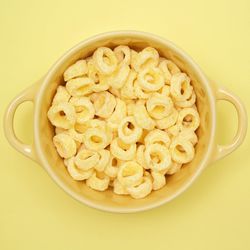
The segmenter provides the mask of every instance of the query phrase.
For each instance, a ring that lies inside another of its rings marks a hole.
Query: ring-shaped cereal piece
[[[184,101],[176,101],[175,104],[177,107],[183,108],[192,107],[195,103],[196,99],[196,95],[194,91],[192,91],[191,97]]]
[[[131,160],[135,158],[136,150],[136,144],[126,144],[118,137],[117,137],[111,142],[110,147],[110,151],[112,155],[121,160]]]
[[[88,60],[87,59],[88,74],[87,72],[88,77],[92,79],[94,83],[98,83],[100,80],[100,73],[96,67],[94,61],[92,57]]]
[[[75,157],[75,161],[74,159],[76,166],[80,169],[85,170],[85,171],[95,167],[95,166],[98,162],[100,159],[100,157],[98,153],[90,150],[85,149],[81,149],[83,150],[78,151],[77,155]]]
[[[121,89],[124,85],[125,84],[130,72],[130,68],[127,64],[123,64],[125,65],[118,66],[115,72],[110,76],[109,81],[109,85],[114,88],[119,89]]]
[[[181,139],[187,140],[191,142],[194,146],[198,141],[198,138],[195,132],[193,131],[195,130],[189,129],[183,129],[179,132],[178,137]]]
[[[105,148],[108,144],[108,139],[105,130],[103,130],[96,128],[88,128],[84,134],[84,137],[83,142],[87,149],[91,150],[98,151]]]
[[[187,140],[179,139],[177,136],[172,142],[170,146],[171,158],[172,156],[173,161],[177,162],[182,164],[190,162],[194,157],[195,151],[193,146],[191,142]]]
[[[184,128],[191,129],[195,131],[199,126],[200,122],[199,113],[193,108],[183,108],[179,113],[178,119],[176,123]]]
[[[164,76],[165,82],[168,85],[170,85],[170,83],[172,75],[176,74],[180,72],[180,70],[175,63],[174,63],[170,60],[164,59],[159,63],[159,67],[162,71]]]
[[[116,178],[118,173],[119,166],[121,165],[121,160],[118,159],[112,155],[111,156],[109,159],[109,161],[104,171],[105,174],[111,178]]]
[[[166,146],[168,148],[170,144],[171,141],[169,137],[168,133],[162,130],[156,129],[154,129],[147,134],[144,139],[144,142],[146,146],[150,144],[158,143],[158,144]]]
[[[76,147],[76,143],[73,138],[69,135],[65,133],[59,133],[53,137],[53,142],[59,155],[63,158],[65,158],[65,159],[73,157],[76,153],[77,148]]]
[[[98,162],[97,163],[94,167],[97,171],[101,172],[104,171],[104,170],[108,164],[110,159],[110,151],[105,149],[101,150],[98,153],[100,157]]]
[[[143,90],[138,82],[138,81],[137,79],[134,83],[134,93],[137,98],[142,99],[148,99],[152,94],[152,92],[148,92]]]
[[[128,102],[127,100],[126,106],[127,104],[126,108],[127,106],[127,116],[133,116],[134,115],[135,107],[135,101],[133,100],[129,100]]]
[[[102,118],[106,118],[110,117],[113,112],[116,105],[116,100],[114,96],[108,92],[106,91],[102,91],[104,92],[95,93],[97,94],[97,98],[94,101],[94,106],[96,113],[96,115]]]
[[[76,115],[76,122],[81,124],[84,123],[84,122],[94,118],[95,112],[94,106],[88,97],[73,97],[70,99],[70,103],[75,107]]]
[[[103,191],[109,188],[110,178],[107,176],[102,172],[94,172],[90,178],[86,181],[87,186],[88,186],[93,189],[99,191]]]
[[[119,195],[124,195],[129,194],[126,189],[126,187],[125,187],[121,184],[117,178],[116,178],[113,183],[113,189],[114,193],[118,194]]]
[[[156,67],[150,67],[152,68],[147,68],[141,71],[139,71],[138,76],[138,82],[142,89],[146,91],[156,91],[160,89],[164,86],[164,78],[162,73],[160,69]]]
[[[73,96],[76,97],[83,96],[89,94],[93,92],[93,88],[94,82],[91,78],[87,77],[78,77],[80,78],[76,78],[69,80],[66,84],[66,88],[69,93]]]
[[[75,163],[74,161],[74,157],[67,159],[64,160],[64,164],[65,164],[69,173],[74,180],[80,181],[85,180],[91,177],[91,176],[94,172],[94,170],[93,168],[86,171],[78,168]]]
[[[177,101],[184,101],[190,98],[192,94],[193,90],[193,88],[190,84],[190,78],[184,73],[178,73],[174,75],[173,75],[171,79],[170,92],[171,96]]]
[[[143,177],[140,184],[136,185],[137,186],[133,186],[127,187],[127,189],[128,193],[135,199],[140,199],[146,197],[152,190],[152,185],[153,187],[150,177],[146,176],[143,176]]]
[[[60,104],[58,103],[68,102],[71,96],[70,95],[67,90],[64,86],[58,86],[57,90],[52,102],[52,106],[55,105]]]
[[[118,127],[118,135],[121,140],[125,143],[128,144],[132,144],[137,142],[141,136],[142,132],[142,128],[138,126],[133,116],[128,116],[124,118],[123,118]]]
[[[177,163],[172,161],[172,163],[170,167],[166,172],[167,173],[165,174],[172,175],[176,173],[181,169],[182,165],[181,163]]]
[[[119,168],[118,172],[117,177],[119,181],[123,186],[128,187],[134,186],[140,184],[143,176],[143,167],[136,162],[134,161],[126,161],[128,162],[124,162]]]
[[[170,95],[170,86],[166,85],[165,85],[158,91],[159,93],[160,94],[164,96],[167,97],[171,96]]]
[[[134,117],[136,122],[140,127],[144,129],[151,130],[155,127],[156,123],[155,122],[149,115],[143,102],[141,101],[137,101],[134,107]]]
[[[150,144],[146,146],[144,154],[146,163],[148,167],[154,171],[159,171],[170,168],[171,163],[171,156],[169,151],[168,148],[159,144]]]
[[[151,171],[151,174],[153,178],[152,185],[152,189],[154,190],[158,190],[162,188],[162,187],[166,185],[166,179],[165,175],[160,173],[160,172]]]
[[[123,64],[129,65],[131,60],[131,52],[129,47],[127,46],[122,45],[118,46],[113,50],[115,55],[117,58],[118,64],[121,65],[125,65]]]
[[[131,69],[126,81],[125,82],[122,88],[121,89],[121,93],[120,91],[121,97],[129,99],[134,99],[136,98],[134,88],[134,82],[136,78],[137,74],[136,73],[133,69]]]
[[[66,82],[74,78],[82,76],[88,73],[88,69],[86,60],[78,60],[78,61],[69,67],[67,69],[64,73],[64,81]]]
[[[114,53],[110,48],[104,47],[100,47],[94,52],[93,57],[94,63],[100,73],[108,75],[112,74],[116,69],[117,65],[117,59]]]
[[[136,161],[145,169],[149,169],[148,165],[146,163],[144,155],[145,149],[145,145],[139,145],[136,152]]]
[[[158,119],[162,119],[166,117],[172,112],[173,108],[173,103],[170,97],[165,97],[159,94],[155,93],[147,100],[146,104],[147,110],[149,114],[152,118]]]
[[[159,129],[166,129],[175,125],[177,121],[178,117],[178,111],[174,108],[173,108],[171,113],[166,117],[162,119],[158,119],[154,121],[156,122],[156,127]]]
[[[62,128],[64,129],[68,129],[73,127],[75,123],[76,119],[76,115],[75,110],[72,104],[65,102],[64,103],[60,103],[56,105],[52,105],[49,109],[47,115],[51,123],[56,127]]]

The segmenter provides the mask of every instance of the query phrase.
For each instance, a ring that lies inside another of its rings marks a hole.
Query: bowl
[[[126,213],[143,211],[157,207],[170,201],[185,191],[208,165],[224,157],[236,149],[243,141],[246,134],[247,126],[247,117],[245,109],[240,99],[226,89],[211,82],[204,74],[196,63],[183,51],[171,42],[152,34],[135,31],[117,31],[102,34],[95,36],[83,41],[68,51],[53,65],[45,76],[14,98],[7,108],[4,119],[4,128],[6,137],[11,145],[16,149],[42,166],[59,186],[71,196],[77,200],[91,207],[110,212]],[[114,194],[111,190],[100,192],[91,189],[84,183],[73,180],[67,171],[52,142],[52,138],[54,134],[54,129],[47,117],[47,112],[50,106],[58,85],[63,84],[63,72],[72,64],[79,59],[90,56],[96,48],[103,46],[112,48],[118,45],[127,45],[136,50],[140,50],[148,46],[151,46],[157,49],[161,56],[166,57],[174,62],[181,70],[189,75],[192,81],[193,86],[197,96],[197,107],[200,114],[200,126],[197,131],[199,140],[196,146],[196,154],[194,159],[190,163],[185,165],[179,172],[167,178],[167,185],[163,188],[152,193],[144,199],[136,200],[128,196],[122,196]],[[219,145],[216,143],[215,132],[217,123],[216,116],[216,102],[219,100],[224,100],[233,104],[238,114],[238,129],[234,138],[230,144],[226,145]],[[34,139],[32,145],[27,145],[23,143],[16,137],[13,125],[13,119],[15,115],[16,108],[25,101],[32,101],[34,105]]]

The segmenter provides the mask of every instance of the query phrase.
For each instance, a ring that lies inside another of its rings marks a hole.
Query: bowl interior
[[[96,37],[80,44],[75,47],[59,60],[50,71],[43,84],[43,90],[38,98],[38,111],[37,131],[39,140],[37,143],[41,153],[42,160],[46,169],[57,183],[77,199],[87,204],[104,210],[122,212],[129,212],[147,209],[158,205],[171,199],[184,189],[201,169],[204,165],[204,158],[207,152],[210,142],[212,122],[211,101],[208,96],[208,89],[201,76],[190,61],[186,59],[182,53],[172,45],[165,41],[148,35],[136,34],[115,34],[113,35]],[[114,47],[121,44],[127,45],[136,50],[140,50],[148,46],[152,46],[158,50],[161,56],[165,57],[173,61],[185,72],[191,77],[194,88],[197,95],[197,104],[201,119],[201,123],[198,132],[199,141],[196,147],[196,156],[192,162],[183,166],[181,170],[177,174],[167,177],[167,185],[160,190],[152,192],[148,197],[140,200],[133,199],[128,196],[120,196],[115,194],[110,190],[103,192],[98,192],[91,189],[81,182],[74,181],[67,172],[62,160],[58,155],[52,142],[52,138],[54,134],[54,130],[47,118],[47,112],[58,85],[64,83],[62,76],[66,68],[77,60],[91,55],[96,48],[102,46]]]

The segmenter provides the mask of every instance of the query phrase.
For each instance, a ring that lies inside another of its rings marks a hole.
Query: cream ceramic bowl
[[[170,42],[152,34],[134,31],[118,31],[116,32],[104,33],[88,39],[80,43],[67,52],[54,64],[46,75],[36,83],[21,93],[12,101],[7,109],[4,121],[5,134],[10,144],[20,152],[42,165],[47,172],[60,187],[77,200],[89,206],[106,211],[124,213],[136,212],[151,209],[168,202],[179,195],[188,188],[204,169],[209,164],[220,159],[235,150],[242,142],[246,134],[247,124],[247,116],[243,105],[237,97],[228,91],[211,83],[204,74],[199,67],[187,54]],[[198,131],[199,141],[196,147],[196,154],[194,160],[181,169],[181,171],[167,179],[167,185],[160,190],[152,192],[148,197],[140,200],[133,199],[128,196],[120,196],[115,194],[110,190],[103,192],[98,192],[88,188],[85,184],[73,180],[67,172],[62,160],[58,155],[52,142],[54,131],[47,117],[47,112],[58,85],[63,83],[63,73],[68,66],[72,64],[77,60],[91,55],[96,48],[103,46],[113,47],[121,44],[126,45],[139,50],[147,46],[151,46],[157,49],[161,55],[170,59],[176,63],[179,67],[191,77],[194,88],[197,95],[197,104],[201,119],[201,123]],[[218,145],[215,140],[216,118],[216,101],[223,100],[228,101],[233,104],[237,111],[238,115],[238,130],[231,144],[227,145]],[[34,141],[32,145],[26,145],[17,138],[13,129],[13,119],[17,106],[26,101],[32,101],[34,104]]]

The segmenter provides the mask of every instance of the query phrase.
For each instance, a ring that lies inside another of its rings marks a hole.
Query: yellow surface
[[[210,166],[186,192],[172,202],[161,207],[147,212],[124,215],[105,213],[87,207],[73,200],[58,187],[54,183],[40,166],[20,154],[10,147],[0,130],[1,161],[0,202],[0,249],[54,249],[162,249],[179,249],[194,250],[198,249],[241,250],[250,249],[250,140],[249,132],[243,145],[236,151],[222,160]],[[47,71],[50,66],[69,48],[83,39],[101,32],[120,29],[133,29],[151,32],[171,40],[190,54],[209,77],[241,97],[250,114],[250,46],[250,4],[249,0],[227,1],[130,1],[49,1],[7,1],[0,1],[0,26],[1,34],[0,45],[1,64],[0,69],[1,83],[0,114],[2,119],[5,108],[8,102],[23,89],[34,82]],[[231,105],[221,102],[218,106],[218,137],[221,142],[230,142],[236,128],[236,114]],[[16,117],[16,131],[24,141],[30,141],[32,137],[32,105],[23,105]]]

